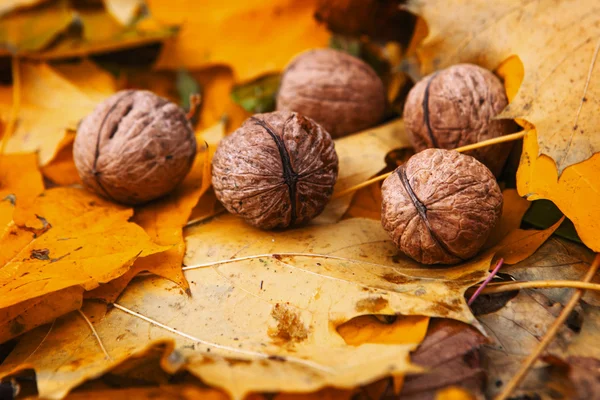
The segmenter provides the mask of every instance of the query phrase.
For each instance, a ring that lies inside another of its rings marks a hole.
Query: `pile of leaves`
[[[0,338],[0,398],[154,398],[401,399],[544,398],[593,398],[600,390],[600,306],[598,270],[600,246],[600,154],[600,62],[600,10],[593,0],[502,2],[451,0],[222,1],[164,0],[9,0],[0,4]],[[352,191],[371,178],[394,169],[412,154],[402,119],[402,104],[413,82],[428,73],[464,61],[491,69],[503,79],[510,104],[498,117],[515,119],[524,131],[522,142],[516,144],[503,176],[504,204],[502,219],[478,257],[451,267],[425,267],[401,255],[380,225],[381,194],[379,181]],[[298,229],[266,232],[251,227],[222,209],[210,187],[211,158],[220,139],[237,128],[251,113],[272,111],[281,71],[295,54],[309,48],[330,46],[351,53],[372,65],[384,81],[390,106],[384,124],[337,140],[340,173],[333,200],[313,223]],[[188,109],[190,93],[201,93],[202,104],[194,122],[199,149],[192,171],[170,195],[134,209],[115,204],[83,189],[73,162],[73,142],[78,122],[102,100],[124,88],[148,89]],[[467,306],[467,301],[485,279],[492,282]]]

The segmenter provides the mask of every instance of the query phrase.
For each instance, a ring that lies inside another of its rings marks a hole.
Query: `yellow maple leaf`
[[[419,53],[425,72],[462,62],[472,62],[494,70],[506,60],[516,55],[500,72],[506,79],[511,102],[499,118],[513,118],[529,123],[529,128],[536,127],[524,139],[524,150],[517,176],[519,193],[531,200],[544,198],[553,201],[567,217],[573,221],[578,233],[586,245],[596,251],[600,251],[600,241],[596,233],[600,225],[600,189],[595,175],[600,167],[600,158],[597,153],[600,149],[600,115],[596,112],[600,103],[600,80],[594,78],[600,66],[597,61],[600,32],[600,20],[597,2],[591,0],[529,1],[503,1],[499,2],[455,0],[448,1],[428,0],[410,0],[407,7],[425,19],[430,32],[419,48]]]
[[[67,188],[57,188],[43,192],[34,202],[15,209],[11,234],[3,235],[0,242],[0,310],[4,310],[33,299],[41,300],[42,296],[75,286],[90,290],[125,273],[137,258],[168,250],[168,246],[155,245],[141,227],[128,221],[134,210],[111,203],[81,189]],[[38,315],[43,322],[48,322],[48,315]],[[13,318],[14,323],[21,323]]]
[[[316,1],[270,0],[230,1],[158,0],[147,0],[150,11],[154,18],[163,23],[181,25],[181,30],[175,38],[165,42],[157,64],[157,68],[179,68],[183,66],[189,69],[194,69],[219,64],[229,65],[233,68],[236,81],[246,81],[267,73],[281,71],[296,53],[313,47],[324,47],[328,44],[329,35],[324,26],[319,26],[313,17]]]
[[[73,76],[74,83],[67,79],[58,71],[46,64],[36,64],[24,62],[20,64],[21,87],[14,89],[20,91],[21,101],[15,130],[8,139],[6,151],[10,153],[15,152],[33,151],[38,152],[39,162],[43,165],[49,162],[63,142],[66,130],[76,128],[79,120],[94,109],[99,99],[107,96],[114,91],[114,83],[112,78],[105,72],[88,61],[68,68],[69,73]],[[6,111],[11,109],[12,101],[11,91],[5,88],[0,93],[0,118],[5,121],[10,117]],[[72,72],[79,68],[78,75]],[[84,84],[80,89],[76,83]]]

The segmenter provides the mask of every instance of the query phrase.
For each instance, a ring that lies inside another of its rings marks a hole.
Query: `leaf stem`
[[[500,258],[497,263],[495,267],[491,273],[485,280],[477,289],[473,295],[472,295],[467,304],[470,306],[478,296],[485,288],[497,273],[502,266],[504,262],[504,258]]]
[[[479,294],[491,294],[502,293],[524,289],[529,289],[534,288],[538,289],[553,288],[570,288],[600,291],[600,284],[590,283],[578,281],[564,280],[543,280],[539,281],[524,281],[491,283],[484,288]],[[466,293],[473,292],[482,286],[477,286],[469,289]]]
[[[104,354],[107,359],[112,361],[112,359],[108,353],[105,347],[96,330],[91,322],[83,312],[79,309],[77,310],[81,316],[85,321],[91,330],[93,335],[96,339],[100,347]]]
[[[554,322],[548,330],[536,348],[526,359],[517,373],[508,383],[502,392],[497,396],[495,400],[506,400],[518,386],[525,377],[531,367],[546,348],[551,343],[559,329],[564,323],[573,309],[579,301],[584,293],[584,289],[577,289]],[[600,266],[600,253],[597,253],[595,258],[582,282],[589,283],[594,276]]]
[[[530,131],[525,130],[519,132],[487,140],[464,146],[453,149],[458,152],[464,152],[481,148],[496,144],[514,141],[522,138]],[[393,171],[372,178],[357,185],[348,188],[336,193],[332,196],[332,200],[342,197],[375,183],[384,180],[393,173]]]

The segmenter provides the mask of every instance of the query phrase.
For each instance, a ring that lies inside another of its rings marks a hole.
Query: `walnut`
[[[296,57],[287,67],[283,75],[277,98],[277,110],[295,111],[313,119],[335,138],[371,127],[382,119],[385,109],[385,91],[381,80],[370,66],[361,60],[342,52],[330,49],[321,49],[305,52]]]
[[[188,121],[184,111],[177,105],[148,91],[127,90],[119,92],[99,104],[93,112],[83,119],[78,129],[73,148],[75,164],[84,186],[113,201],[132,205],[144,203],[164,195],[172,190],[189,172],[196,154],[196,141],[192,127]]]
[[[453,264],[473,257],[481,248],[500,218],[503,200],[501,191],[491,171],[473,157],[453,151],[438,149],[427,149],[413,156],[403,165],[397,168],[382,184],[382,224],[400,250],[408,256],[423,264]]]
[[[414,148],[417,152],[430,147],[452,149],[503,135],[513,131],[514,124],[512,120],[500,119],[492,119],[505,108],[508,103],[504,88],[500,80],[491,72],[475,65],[467,64],[459,64],[427,76],[420,81],[411,89],[405,104],[403,118]],[[490,168],[496,177],[500,174],[511,149],[511,143],[490,146],[465,153],[476,158]]]
[[[252,225],[264,229],[281,228],[304,223],[321,213],[332,194],[338,171],[338,160],[333,141],[328,133],[311,119],[293,112],[276,111],[271,113],[257,114],[246,120],[240,128],[220,142],[213,159],[212,181],[217,197],[229,212],[239,215]]]

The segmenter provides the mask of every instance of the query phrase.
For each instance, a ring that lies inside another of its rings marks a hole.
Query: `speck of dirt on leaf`
[[[359,300],[356,304],[355,308],[357,312],[363,312],[376,313],[384,309],[388,306],[388,300],[380,296],[378,297],[371,297]]]
[[[396,284],[404,284],[409,282],[412,280],[408,277],[400,274],[394,273],[386,273],[381,277],[385,280],[391,283]]]
[[[31,250],[30,257],[30,259],[46,260],[50,260],[49,253],[49,249],[45,248],[46,249],[35,249]]]
[[[298,314],[291,306],[278,303],[272,308],[271,315],[277,322],[277,327],[269,328],[268,333],[269,335],[276,343],[281,344],[293,342],[297,343],[307,339],[309,330],[305,327]]]
[[[16,204],[16,196],[14,194],[10,194],[6,196],[2,199],[2,201],[6,201],[10,202],[12,206],[15,206]]]

